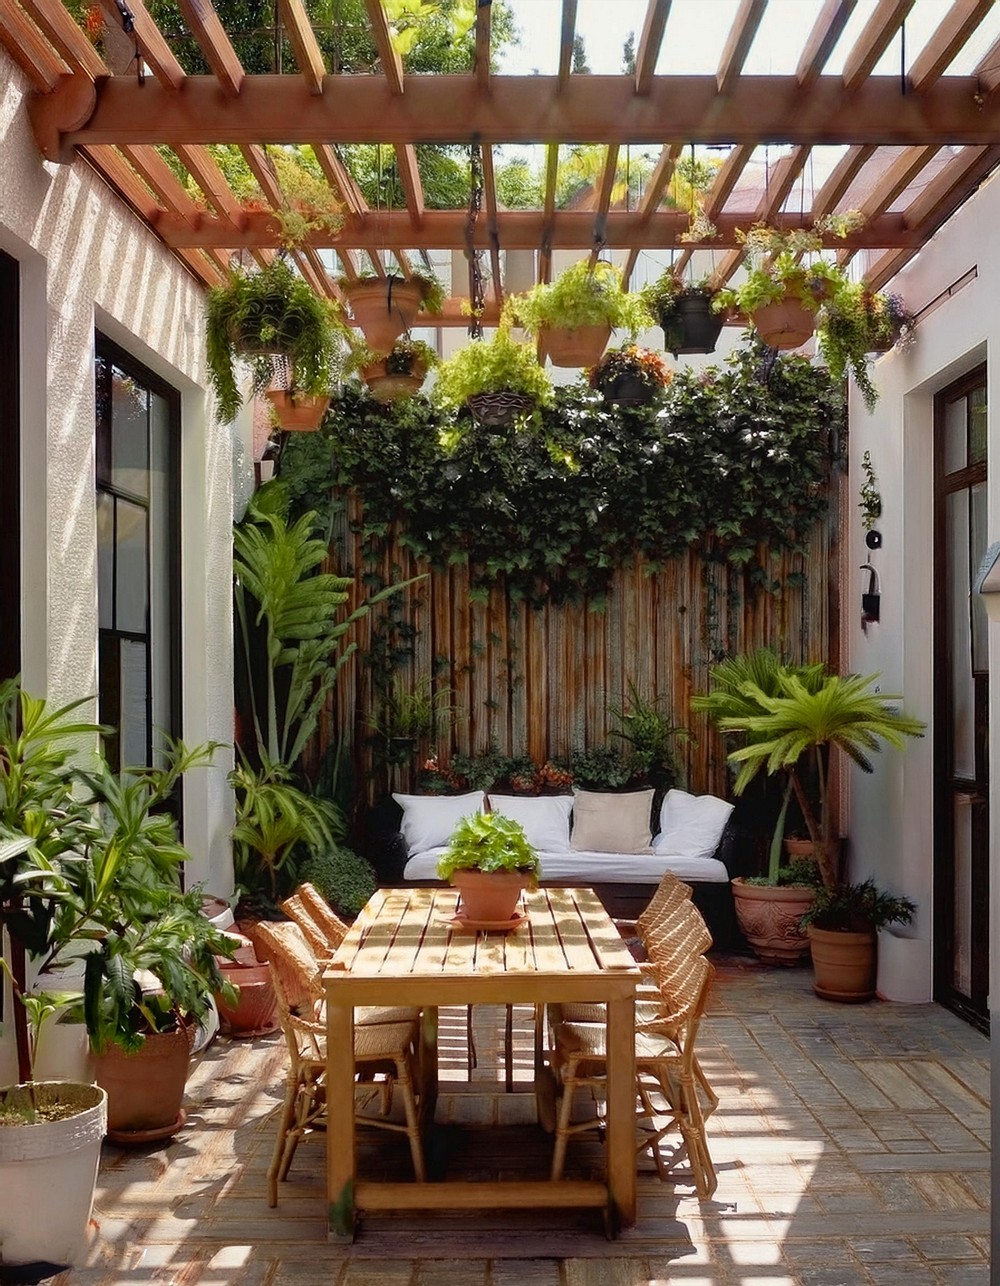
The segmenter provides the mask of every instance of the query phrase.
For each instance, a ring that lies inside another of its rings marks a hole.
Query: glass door
[[[935,998],[985,1031],[988,1027],[989,918],[988,659],[986,614],[980,596],[972,591],[973,581],[987,546],[987,416],[985,367],[981,367],[937,395],[935,402],[935,803]]]

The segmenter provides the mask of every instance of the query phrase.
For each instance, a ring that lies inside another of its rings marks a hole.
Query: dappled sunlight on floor
[[[645,1286],[666,1281],[693,1286],[853,1286],[857,1283],[984,1283],[988,1280],[989,1166],[989,1041],[936,1006],[830,1005],[813,996],[809,969],[769,970],[742,958],[724,958],[700,1042],[701,1060],[722,1101],[707,1126],[720,1186],[710,1201],[697,1201],[681,1156],[671,1182],[661,1183],[649,1152],[639,1156],[638,1223],[611,1242],[593,1212],[553,1210],[367,1214],[352,1247],[327,1244],[325,1221],[325,1136],[319,1131],[302,1142],[274,1210],[266,1204],[266,1175],[283,1088],[285,1046],[279,1035],[239,1042],[218,1040],[200,1057],[188,1085],[188,1125],[169,1145],[135,1150],[104,1147],[88,1266],[55,1278],[60,1286],[106,1286],[152,1282],[204,1283],[208,1286],[307,1286]],[[441,1011],[441,1094],[426,1157],[432,1173],[453,1178],[545,1176],[553,1143],[534,1120],[531,1008],[514,1008],[513,1093],[504,1093],[504,1007],[482,1005],[472,1011],[477,1064],[469,1081],[465,1008]],[[360,1165],[369,1174],[407,1179],[412,1171],[405,1137],[360,1130]],[[603,1165],[602,1142],[594,1130],[572,1139],[566,1172],[587,1176]]]

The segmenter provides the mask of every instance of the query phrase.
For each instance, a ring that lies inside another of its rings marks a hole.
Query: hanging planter
[[[358,370],[374,398],[381,403],[387,404],[414,396],[420,390],[429,368],[438,362],[437,353],[425,342],[402,339],[396,342],[388,354],[381,358],[366,344],[356,347],[348,364],[349,368]]]
[[[351,282],[342,281],[341,286],[350,307],[354,324],[363,332],[368,346],[378,354],[386,354],[392,349],[395,341],[415,324],[421,309],[433,313],[440,312],[443,291],[435,278],[414,273],[406,279],[392,275],[382,279],[363,279]]]
[[[609,350],[588,373],[588,384],[602,393],[605,405],[645,405],[653,401],[659,391],[671,382],[672,374],[657,352],[631,345],[618,349]]]
[[[750,319],[763,342],[780,350],[795,349],[808,341],[815,331],[815,315],[796,298],[788,297],[780,301],[765,305],[752,313]]]
[[[611,325],[592,325],[573,328],[542,326],[538,336],[539,353],[541,358],[547,357],[557,367],[581,368],[592,366],[600,359],[611,337]]]
[[[552,400],[552,387],[549,378],[537,359],[533,345],[513,340],[507,327],[501,327],[490,341],[476,340],[459,349],[440,365],[432,396],[440,406],[452,410],[467,408],[479,424],[491,427],[503,427],[512,423],[515,417]]]
[[[268,389],[266,395],[271,404],[279,426],[282,430],[309,432],[318,430],[331,400],[329,396],[301,393],[288,389]]]
[[[487,427],[507,427],[520,415],[526,414],[532,410],[536,402],[529,396],[509,391],[501,390],[470,395],[467,401],[467,405],[477,423]]]
[[[625,329],[633,334],[650,324],[651,318],[640,296],[622,290],[620,270],[608,262],[582,260],[565,271],[553,283],[538,283],[527,293],[510,298],[508,313],[531,334],[537,336],[540,361],[548,357],[554,365],[575,368],[592,366],[599,360],[610,338],[612,329]]]
[[[706,279],[697,284],[684,284],[668,269],[654,282],[646,286],[641,293],[647,308],[663,330],[665,347],[676,359],[680,354],[713,353],[724,322],[724,313],[713,306],[719,292]]]

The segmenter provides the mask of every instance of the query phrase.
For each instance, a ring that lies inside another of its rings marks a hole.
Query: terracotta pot
[[[410,374],[387,373],[385,361],[363,368],[361,373],[373,397],[381,403],[386,404],[414,396],[420,389],[426,375],[426,367],[416,365]]]
[[[822,929],[810,924],[808,934],[815,976],[814,991],[820,998],[848,1003],[859,1003],[871,1000],[875,995],[877,958],[876,949],[876,935],[874,931],[856,932]]]
[[[556,366],[577,368],[595,365],[601,358],[611,336],[611,326],[599,325],[569,329],[544,326],[540,328],[538,341],[540,353],[546,355]]]
[[[222,1032],[233,1037],[249,1037],[272,1032],[277,1028],[277,1000],[271,976],[271,966],[269,962],[242,963],[220,959],[218,963],[223,976],[238,988],[238,998],[235,1005],[228,1005],[220,994],[215,997]]]
[[[294,394],[284,388],[267,390],[266,395],[274,408],[279,425],[284,431],[318,431],[330,402],[329,396],[302,394]]]
[[[108,1138],[114,1142],[127,1145],[140,1144],[169,1138],[184,1125],[185,1115],[181,1107],[189,1066],[195,1028],[190,1024],[170,1032],[148,1034],[142,1046],[136,1053],[127,1053],[113,1045],[95,1058],[96,1081],[108,1094]]]
[[[798,348],[813,335],[815,328],[815,314],[794,298],[787,298],[764,306],[751,314],[751,320],[763,342],[778,349],[787,350]]]
[[[784,851],[789,860],[804,859],[812,859],[814,855],[814,845],[812,840],[808,839],[786,837],[783,841]]]
[[[772,886],[748,884],[738,876],[731,881],[737,921],[742,932],[758,958],[768,963],[792,966],[803,962],[809,953],[809,940],[799,926],[801,918],[812,905],[814,894],[813,889],[797,886]]]
[[[528,874],[517,871],[501,871],[485,872],[471,869],[455,871],[451,878],[452,884],[459,889],[461,896],[459,915],[471,922],[500,924],[512,918],[522,889],[529,883]]]
[[[389,353],[399,336],[411,328],[417,318],[422,300],[421,287],[396,278],[356,281],[343,288],[352,312],[354,322],[362,331],[370,348],[379,353]]]

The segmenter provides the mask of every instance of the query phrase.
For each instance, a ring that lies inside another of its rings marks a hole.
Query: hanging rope
[[[471,339],[479,339],[483,337],[482,314],[485,304],[485,287],[482,266],[482,251],[475,247],[475,232],[483,201],[483,176],[481,150],[479,143],[472,143],[470,150],[470,194],[465,230],[465,256],[469,265],[469,277],[471,314],[468,332]]]

